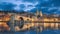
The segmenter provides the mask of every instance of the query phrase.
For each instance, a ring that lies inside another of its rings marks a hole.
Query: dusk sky
[[[38,8],[39,12],[40,10],[44,13],[49,14],[60,14],[60,0],[0,0],[0,10],[4,10],[2,11],[6,10],[10,10],[8,11],[12,10],[16,10],[17,12],[20,11],[18,12],[22,11],[31,12],[35,12]],[[60,30],[56,30],[52,31],[53,30],[46,30],[48,31],[44,31],[40,34],[60,34]],[[27,33],[29,34],[29,30]],[[25,33],[26,33],[26,32],[25,31]]]
[[[0,10],[13,10],[22,11],[33,12],[37,10],[37,8],[40,12],[40,10],[45,13],[50,14],[60,14],[60,0],[0,0]]]

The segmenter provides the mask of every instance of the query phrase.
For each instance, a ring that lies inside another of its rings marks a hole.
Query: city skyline
[[[15,34],[60,34],[60,0],[0,0],[0,34],[5,34],[8,32],[8,34],[10,34],[12,32]],[[4,33],[4,32],[5,32],[6,33]]]

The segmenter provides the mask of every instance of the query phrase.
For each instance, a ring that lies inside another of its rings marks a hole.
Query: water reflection
[[[41,22],[40,23],[38,19],[38,21],[35,20],[34,22],[34,19],[29,18],[27,19],[26,17],[22,17],[19,15],[18,17],[14,17],[18,15],[13,14],[11,15],[4,15],[4,18],[2,15],[3,18],[0,17],[0,31],[5,32],[13,32],[15,34],[19,33],[17,34],[21,33],[22,34],[33,34],[31,33],[37,34],[41,34],[39,33],[45,34],[43,33],[47,34],[51,32],[51,33],[55,33],[56,34],[55,31],[56,30],[60,30],[60,23],[52,23],[54,22],[50,23],[50,22],[47,23],[43,21]],[[45,32],[49,31],[48,32],[48,33]],[[1,16],[1,15],[0,14],[0,16]],[[18,18],[18,19],[17,20],[17,18]],[[20,20],[20,18],[21,18],[21,19]],[[24,18],[25,18],[25,19],[24,20]],[[42,18],[42,20],[43,20],[43,19]],[[46,19],[46,21],[47,21],[47,20]],[[53,31],[55,32],[52,32]]]

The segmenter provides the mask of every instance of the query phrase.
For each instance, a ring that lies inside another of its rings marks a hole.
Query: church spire
[[[42,11],[40,11],[40,16],[43,16]]]
[[[39,15],[39,12],[37,8],[36,16],[37,15]]]

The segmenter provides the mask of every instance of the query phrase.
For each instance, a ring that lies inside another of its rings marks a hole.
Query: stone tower
[[[40,16],[43,16],[42,11],[40,11]]]

